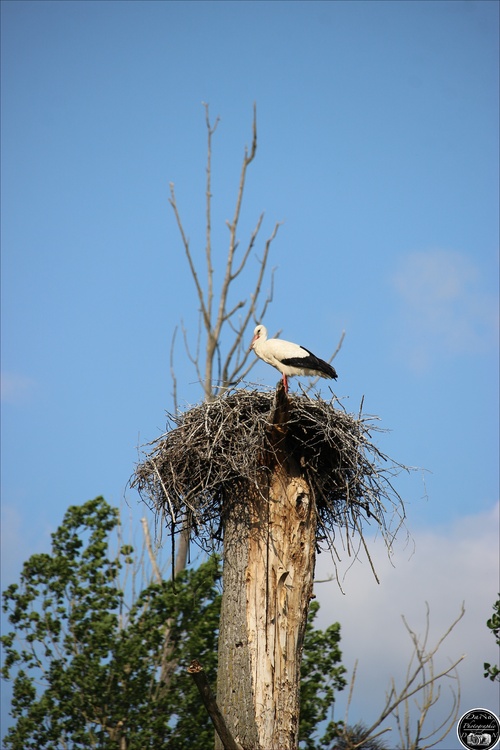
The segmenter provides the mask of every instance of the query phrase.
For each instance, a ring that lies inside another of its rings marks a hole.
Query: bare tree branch
[[[460,696],[460,685],[456,667],[466,657],[463,655],[454,661],[446,668],[435,674],[434,658],[445,640],[465,614],[463,603],[459,614],[432,648],[428,648],[429,626],[429,607],[426,602],[426,628],[422,639],[410,628],[403,615],[403,621],[413,644],[413,652],[408,666],[404,686],[398,691],[394,678],[391,679],[390,688],[386,695],[386,702],[378,718],[367,730],[361,742],[379,735],[374,733],[389,716],[393,713],[399,730],[402,750],[427,750],[440,742],[449,732],[453,726],[458,715]],[[452,707],[448,714],[437,728],[433,728],[427,735],[423,735],[423,728],[431,710],[440,697],[440,681],[444,678],[453,679],[457,685],[457,691],[452,690]],[[414,701],[420,712],[415,728],[412,728],[409,699],[419,695],[421,702]],[[352,697],[357,668],[356,662],[351,682],[345,717],[345,728],[348,724],[348,715]],[[421,744],[429,740],[430,744]],[[403,709],[404,717],[400,716]]]
[[[178,328],[176,325],[172,338],[170,352],[170,370],[172,381],[172,395],[174,407],[174,412],[177,413],[178,411],[177,384],[177,380],[174,365],[174,355],[175,341]]]
[[[230,230],[230,238],[224,278],[220,294],[217,318],[213,327],[213,331],[208,332],[207,351],[207,361],[205,391],[209,387],[211,392],[212,362],[216,344],[219,340],[224,321],[228,295],[233,275],[233,263],[236,246],[236,233],[241,211],[242,202],[248,167],[255,157],[257,141],[256,108],[254,104],[252,132],[253,132],[252,144],[250,154],[246,147],[241,171],[238,192],[233,220],[229,226]]]
[[[267,265],[271,245],[279,229],[280,223],[276,223],[272,233],[266,243],[263,256],[259,263],[259,271],[253,293],[250,295],[250,303],[243,318],[234,338],[233,343],[229,351],[224,364],[222,372],[222,380],[224,384],[228,384],[245,377],[255,364],[256,358],[254,357],[250,365],[242,372],[249,358],[251,353],[248,347],[241,349],[242,342],[251,321],[258,322],[256,316],[257,304],[261,293],[262,285]],[[260,320],[264,315],[268,305],[272,298],[272,285],[271,291],[267,298],[261,311]],[[233,357],[238,350],[243,354],[231,369]]]
[[[208,319],[211,320],[212,314],[213,288],[213,272],[212,259],[211,236],[211,200],[212,196],[211,189],[211,178],[212,172],[211,168],[212,146],[212,137],[216,129],[219,122],[219,116],[212,127],[210,123],[208,104],[203,103],[205,110],[205,116],[207,131],[207,156],[206,179],[206,257],[207,279],[207,305]]]
[[[172,627],[175,621],[169,617],[164,625],[162,652],[156,664],[160,670],[160,681],[156,688],[156,694],[169,684],[172,675],[176,666],[176,662],[172,660],[173,646],[171,635]],[[148,523],[146,518],[141,518],[144,539],[143,548],[145,547],[148,555],[152,573],[148,574],[147,584],[151,583],[152,577],[160,585],[163,580],[163,573],[158,564],[158,558],[153,546],[149,529]],[[145,602],[144,607],[148,607]]]
[[[156,579],[157,583],[162,584],[162,575],[157,563],[156,557],[153,550],[151,540],[147,519],[144,517],[141,519],[146,547],[153,572]]]
[[[239,301],[231,310],[224,315],[223,319],[223,323],[228,322],[233,315],[245,305],[245,301]]]
[[[250,353],[244,342],[249,324],[257,319],[257,307],[259,303],[271,245],[278,231],[278,222],[265,244],[263,256],[260,260],[253,292],[246,300],[241,299],[229,308],[229,296],[235,281],[246,268],[263,223],[264,213],[260,214],[244,252],[236,265],[236,253],[238,248],[237,231],[241,215],[248,169],[255,157],[257,149],[257,121],[255,104],[253,111],[251,148],[245,147],[232,221],[226,221],[229,231],[229,245],[225,261],[223,278],[215,313],[213,309],[214,303],[214,271],[212,249],[212,140],[220,118],[211,123],[208,105],[204,103],[207,134],[206,192],[206,241],[205,245],[206,267],[206,293],[196,269],[187,236],[180,216],[173,184],[170,184],[170,203],[173,209],[185,253],[198,298],[205,337],[204,367],[202,367],[199,343],[201,334],[199,329],[196,356],[191,353],[184,327],[183,332],[185,349],[189,359],[194,366],[199,380],[203,385],[205,400],[212,401],[215,395],[248,373],[257,360],[249,361]],[[223,330],[227,323],[234,335],[227,353],[222,358],[220,346]],[[260,314],[262,318],[272,298],[273,271],[271,277],[271,291],[266,297]],[[214,383],[214,369],[216,356],[219,363],[219,382]],[[233,320],[239,311],[244,311],[238,323],[233,325]],[[174,394],[177,399],[177,385],[174,374]],[[173,358],[171,354],[171,371],[173,371]]]
[[[237,278],[246,265],[250,253],[253,248],[258,234],[261,227],[264,216],[264,213],[261,213],[256,226],[252,233],[249,243],[246,250],[242,257],[240,264],[237,269],[233,271],[230,280],[231,283]]]
[[[169,202],[173,209],[183,244],[184,249],[189,265],[191,274],[195,284],[200,306],[206,326],[210,327],[210,320],[209,313],[207,309],[203,292],[192,257],[189,245],[189,242],[185,234],[178,210],[174,189],[174,184],[170,182],[170,191],[171,195]]]
[[[219,736],[225,750],[243,750],[240,744],[235,741],[230,732],[223,716],[218,706],[214,695],[211,689],[204,671],[200,663],[195,659],[191,663],[187,669],[188,673],[192,676],[206,709]]]
[[[181,323],[184,342],[186,352],[189,359],[194,366],[196,371],[197,377],[200,383],[204,382],[203,381],[203,377],[199,365],[199,353],[200,347],[201,329],[201,325],[199,320],[198,327],[197,340],[196,351],[196,355],[192,355],[190,349],[187,336],[187,332],[184,326],[183,322]]]
[[[421,703],[416,698],[414,703],[420,713],[415,729],[412,733],[410,706],[408,699],[404,700],[404,720],[400,715],[401,704],[397,706],[393,712],[397,722],[403,749],[408,750],[425,750],[444,739],[457,720],[460,701],[460,683],[456,674],[456,667],[464,656],[459,659],[440,675],[435,676],[433,658],[445,639],[464,614],[464,605],[462,604],[461,613],[438,641],[434,649],[426,653],[430,625],[429,618],[429,606],[426,602],[426,626],[421,645],[417,635],[409,626],[403,615],[402,619],[414,645],[414,654],[422,668],[422,675],[426,676],[426,668],[429,672],[429,676],[421,693]],[[448,676],[456,681],[457,688],[455,693],[452,688],[452,707],[441,723],[427,735],[423,734],[423,727],[426,719],[431,709],[437,702],[441,695],[441,686],[438,681],[443,676]],[[411,671],[412,663],[410,662],[407,672],[407,682],[411,677]],[[422,744],[431,739],[431,745]],[[442,729],[442,734],[437,736]]]

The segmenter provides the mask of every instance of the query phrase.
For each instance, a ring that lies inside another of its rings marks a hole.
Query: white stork
[[[294,343],[279,339],[268,339],[267,329],[262,325],[257,325],[254,331],[254,335],[250,346],[258,357],[267,363],[275,367],[282,375],[285,392],[288,393],[288,382],[287,377],[302,375],[314,377],[320,377],[337,379],[337,374],[334,368],[326,362],[318,358],[308,350]]]

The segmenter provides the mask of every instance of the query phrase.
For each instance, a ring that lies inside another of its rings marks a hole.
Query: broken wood
[[[201,665],[197,660],[193,660],[187,669],[188,673],[192,676],[204,704],[217,732],[225,750],[242,750],[241,746],[234,740],[219,709],[214,695],[211,689],[204,671]]]

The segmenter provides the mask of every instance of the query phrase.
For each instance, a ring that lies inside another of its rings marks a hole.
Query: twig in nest
[[[202,547],[213,549],[216,544],[214,529],[219,528],[228,502],[245,502],[245,489],[265,486],[270,466],[277,455],[268,438],[274,403],[274,392],[239,389],[198,405],[181,415],[170,415],[170,430],[149,445],[154,447],[136,470],[132,483],[139,491],[144,500],[165,517],[171,532],[180,532],[180,519],[190,512],[197,531],[193,536]],[[377,523],[389,547],[394,537],[388,517],[390,507],[399,527],[405,516],[403,504],[391,481],[395,474],[407,468],[385,456],[372,442],[371,433],[378,429],[373,423],[374,419],[351,414],[334,407],[335,399],[329,402],[303,395],[289,394],[285,449],[301,467],[314,493],[318,519],[318,542],[338,556],[334,541],[336,536],[344,537],[349,552],[352,537],[363,537],[363,525]]]

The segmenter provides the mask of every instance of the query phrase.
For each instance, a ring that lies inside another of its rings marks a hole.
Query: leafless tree
[[[257,148],[257,122],[255,104],[253,109],[252,142],[250,148],[245,147],[236,200],[232,219],[226,221],[229,237],[222,284],[216,299],[212,237],[212,140],[220,118],[211,123],[208,107],[205,103],[205,118],[207,133],[205,260],[205,283],[201,280],[200,270],[196,266],[188,237],[183,225],[174,188],[174,184],[170,182],[170,201],[180,234],[184,251],[195,287],[200,311],[199,327],[195,351],[190,347],[186,330],[182,325],[185,347],[203,389],[205,400],[210,401],[230,385],[246,377],[255,362],[255,357],[250,355],[248,344],[248,329],[251,324],[263,318],[272,299],[273,274],[271,272],[270,289],[263,295],[263,289],[271,245],[277,234],[280,224],[276,223],[270,235],[265,242],[257,268],[250,295],[231,305],[229,299],[237,281],[246,268],[259,236],[264,217],[261,213],[243,251],[238,239],[238,231],[248,170],[255,157]],[[174,387],[174,401],[177,407],[177,381],[173,364],[173,346],[171,352],[171,371]],[[231,331],[230,343],[222,355],[221,348],[226,327]]]
[[[426,624],[423,636],[419,637],[402,615],[403,622],[412,642],[413,648],[402,687],[398,689],[395,679],[391,678],[384,705],[377,719],[354,738],[350,734],[348,717],[356,678],[357,661],[353,672],[344,723],[344,730],[341,736],[343,750],[359,750],[373,740],[388,732],[391,728],[380,729],[381,725],[392,715],[399,733],[401,750],[427,750],[435,746],[445,738],[456,723],[460,706],[460,683],[456,667],[466,657],[462,655],[440,671],[436,671],[435,658],[445,640],[465,614],[463,603],[460,613],[433,646],[429,646],[429,630],[430,624],[429,607],[426,602]],[[447,714],[441,718],[439,725],[427,730],[426,725],[435,706],[440,700],[440,710],[443,705],[441,687],[446,680],[450,681],[451,705]],[[335,743],[332,750],[336,750]]]

